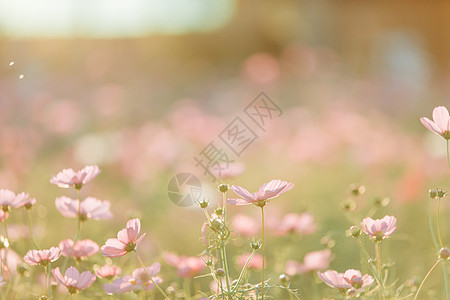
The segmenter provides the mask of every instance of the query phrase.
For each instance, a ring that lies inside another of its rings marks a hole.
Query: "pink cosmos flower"
[[[8,280],[11,278],[11,274],[14,274],[13,275],[17,273],[17,266],[22,263],[22,259],[21,258],[16,252],[11,249],[7,248],[3,248],[1,249],[0,250],[0,264],[3,268],[3,275],[4,279]],[[2,242],[5,243],[5,241]]]
[[[333,270],[329,270],[323,273],[319,272],[317,273],[321,280],[325,282],[329,286],[334,288],[343,289],[359,292],[363,291],[364,289],[372,284],[374,280],[371,276],[367,274],[362,276],[360,271],[352,269],[349,269],[343,274]]]
[[[298,263],[297,261],[291,260],[287,261],[285,271],[287,275],[293,276],[297,274],[303,274],[312,271],[317,271],[322,270],[328,268],[329,265],[332,259],[332,254],[330,249],[326,249],[324,250],[311,252],[306,254],[304,258],[303,263]]]
[[[397,219],[395,217],[386,215],[383,219],[372,220],[374,219],[368,217],[364,219],[361,223],[361,230],[368,235],[372,237],[377,241],[380,241],[385,238],[391,235],[396,229],[396,223]]]
[[[59,267],[51,271],[53,275],[61,284],[65,286],[70,294],[75,294],[80,290],[85,289],[92,285],[92,284],[96,279],[95,275],[88,271],[85,271],[80,274],[78,270],[74,267],[69,267],[66,271],[63,277],[61,273]]]
[[[121,268],[112,265],[107,264],[95,270],[95,275],[100,278],[108,279],[109,280],[113,278],[121,273]]]
[[[433,121],[423,116],[420,120],[425,127],[431,131],[443,137],[448,141],[450,138],[450,117],[447,108],[442,106],[438,106],[433,109]]]
[[[0,189],[0,206],[1,206],[3,211],[7,212],[11,206],[14,207],[15,207],[15,203],[16,197],[15,193],[7,189]]]
[[[232,222],[232,230],[242,235],[249,237],[255,236],[259,231],[259,224],[253,219],[247,216],[242,214],[238,214],[233,217]]]
[[[276,179],[262,185],[257,192],[253,193],[248,192],[245,188],[235,185],[230,188],[238,195],[244,199],[228,199],[226,203],[239,206],[243,205],[254,204],[261,207],[265,206],[268,200],[277,197],[293,188],[294,184]]]
[[[18,194],[17,195],[14,201],[14,203],[15,207],[24,207],[27,209],[31,209],[32,206],[36,203],[36,199],[34,198],[30,198],[29,194],[23,192]]]
[[[110,202],[106,200],[102,201],[92,197],[88,197],[81,202],[81,207],[80,216],[81,220],[91,219],[98,220],[104,219],[108,219],[112,217],[112,213],[110,211]],[[56,207],[64,217],[74,218],[78,217],[79,213],[79,200],[75,200],[65,196],[60,197],[56,198],[55,203]]]
[[[85,167],[81,170],[77,172],[70,168],[68,169],[64,169],[51,179],[50,183],[57,185],[58,187],[65,188],[73,187],[76,189],[81,189],[82,186],[96,177],[100,172],[98,166],[94,165],[90,165]]]
[[[316,229],[316,225],[314,222],[314,217],[309,213],[305,212],[300,215],[293,213],[286,214],[280,222],[274,222],[271,226],[274,230],[276,235],[282,236],[290,233],[305,234],[303,235],[315,233]]]
[[[88,257],[96,254],[100,249],[99,245],[95,242],[89,239],[81,240],[77,241],[74,246],[74,241],[70,239],[66,239],[59,242],[59,247],[61,250],[61,254],[67,258],[72,250],[71,257],[79,259],[84,259]]]
[[[199,257],[178,256],[178,255],[168,252],[163,252],[163,258],[166,262],[168,264],[176,268],[177,268],[177,275],[184,278],[191,278],[196,276],[206,266],[204,261]]]
[[[119,231],[116,238],[112,238],[107,240],[105,244],[101,247],[101,251],[104,256],[109,257],[117,257],[125,255],[129,252],[134,251],[137,245],[141,242],[145,235],[145,232],[141,237],[137,238],[139,233],[141,224],[140,225],[140,220],[136,218],[137,219],[132,219],[127,222],[126,228]]]
[[[161,265],[159,263],[155,263],[150,266],[146,267],[146,271],[140,268],[134,270],[131,276],[128,275],[113,281],[113,282],[108,284],[104,284],[104,289],[107,294],[122,294],[131,291],[146,290],[150,290],[156,287],[150,278],[158,285],[162,282],[162,278],[155,276],[159,273]]]
[[[257,270],[261,270],[262,268],[263,256],[259,254],[254,254],[252,258],[249,262],[247,266],[247,268]],[[236,263],[242,268],[244,267],[247,260],[250,256],[252,254],[248,253],[244,253],[244,254],[238,256]],[[265,265],[267,265],[267,261],[265,260],[264,259]]]
[[[51,247],[50,249],[46,250],[29,250],[24,257],[24,261],[28,264],[32,266],[39,265],[37,264],[44,266],[48,265],[48,263],[56,261],[61,255],[61,252],[59,248],[55,247]]]

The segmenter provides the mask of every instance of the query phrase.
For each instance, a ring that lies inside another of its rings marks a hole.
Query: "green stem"
[[[439,196],[438,200],[437,211],[437,228],[438,238],[440,246],[440,248],[443,248],[443,243],[441,238],[440,229],[440,212],[439,214],[440,208],[440,202],[441,198]]]
[[[34,238],[34,236],[32,226],[32,221],[31,210],[27,210],[28,217],[29,229],[32,242],[35,248],[39,250],[40,248],[36,242]]]
[[[257,250],[253,250],[253,251],[247,260],[242,270],[241,271],[240,275],[238,279],[238,281],[235,287],[232,291],[233,296],[239,286],[240,283],[242,279],[246,269],[250,261],[254,255],[256,251]]]
[[[82,226],[82,222],[79,217],[78,220],[78,226],[76,235],[74,239],[74,241],[68,256],[66,258],[64,262],[63,267],[62,266],[63,271],[65,271],[69,260],[71,256],[75,245],[78,240],[79,240],[81,232]]]
[[[146,269],[145,265],[142,260],[139,254],[135,248],[134,252],[135,252],[139,262],[144,271],[149,277],[152,283],[157,287],[160,292],[164,297],[164,299],[169,299],[169,298],[161,288],[153,279],[151,275],[150,275]]]
[[[223,263],[223,267],[224,267],[226,281],[227,289],[227,298],[231,300],[231,292],[229,279],[229,275],[227,259],[226,251],[224,242],[222,240],[221,242],[221,251]]]
[[[48,277],[48,267],[46,266],[44,266],[45,278],[44,288],[44,292],[43,295],[47,295],[47,291],[48,285],[47,287]]]
[[[225,224],[226,220],[226,192],[224,192],[223,195],[223,201],[222,205],[223,211],[223,220]]]
[[[414,298],[414,300],[416,300],[425,282],[433,271],[438,265],[441,261],[441,259],[438,259],[437,261],[432,267],[426,275],[422,282],[421,283],[418,289]]]
[[[262,263],[261,282],[261,290],[262,294],[261,295],[261,299],[264,300],[264,278],[265,260],[265,253],[264,248],[265,242],[264,221],[264,208],[265,207],[261,206],[261,215],[262,241],[262,248],[261,246],[262,252]]]
[[[384,290],[383,279],[381,271],[381,241],[376,241],[375,244],[376,255],[377,267],[377,272],[379,276],[380,286],[380,293],[383,299],[384,297]]]
[[[447,152],[447,162],[450,169],[450,164],[449,149],[449,141],[447,138],[447,150],[446,148]]]
[[[186,278],[185,277],[184,283],[185,299],[191,300],[189,299],[191,299],[190,288],[190,281]]]

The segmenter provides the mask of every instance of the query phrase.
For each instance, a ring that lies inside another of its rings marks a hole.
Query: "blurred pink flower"
[[[14,274],[13,275],[17,273],[17,266],[22,263],[22,259],[21,258],[16,252],[11,249],[7,248],[3,248],[1,249],[0,250],[0,264],[3,268],[3,275],[4,279],[8,280],[11,278],[11,274]]]
[[[259,254],[254,254],[254,255],[247,265],[247,268],[257,270],[261,270],[262,268],[263,256]],[[252,254],[248,253],[245,253],[238,256],[236,262],[239,266],[239,267],[243,268],[247,260],[250,256]],[[267,265],[267,261],[265,260],[264,259],[265,265]]]
[[[145,232],[141,237],[137,238],[139,233],[141,224],[139,219],[135,218],[128,221],[125,229],[119,231],[116,238],[111,238],[106,241],[105,245],[102,246],[101,249],[102,254],[107,257],[117,257],[125,255],[129,252],[134,251],[137,245],[141,242],[145,235]]]
[[[108,279],[109,280],[113,278],[121,273],[121,268],[112,265],[107,264],[95,270],[95,275],[100,278]]]
[[[254,236],[258,233],[259,229],[259,223],[257,222],[253,219],[252,218],[242,214],[238,214],[233,217],[232,222],[232,227],[233,231],[245,236],[250,237]]]
[[[303,235],[315,233],[316,229],[316,225],[314,222],[314,217],[309,213],[305,212],[300,215],[293,213],[286,214],[281,221],[277,222],[273,222],[270,226],[274,230],[276,235],[282,236],[290,233],[305,234]]]
[[[51,247],[50,249],[46,250],[29,250],[23,258],[26,263],[32,266],[39,265],[46,266],[49,264],[48,263],[56,261],[61,255],[61,251],[59,248],[55,247]]]
[[[15,207],[15,203],[16,197],[15,193],[7,189],[0,189],[0,206],[2,206],[2,210],[6,212],[9,210],[9,207]]]
[[[262,185],[257,192],[253,193],[247,192],[249,191],[240,186],[234,185],[230,188],[237,194],[244,199],[228,199],[227,202],[228,204],[241,206],[242,205],[254,204],[261,207],[265,206],[268,200],[277,197],[293,188],[294,184],[276,179]]]
[[[162,282],[162,278],[155,276],[159,273],[161,265],[159,263],[155,263],[148,267],[147,266],[145,271],[141,268],[135,269],[131,276],[128,275],[118,279],[109,284],[104,284],[104,289],[107,294],[122,294],[131,291],[146,290],[150,290],[155,287],[154,283],[150,279],[150,278],[158,285]]]
[[[0,275],[0,288],[5,284],[8,282],[4,281],[3,276]]]
[[[100,172],[100,171],[97,165],[89,165],[80,170],[77,172],[70,168],[68,169],[64,169],[51,179],[50,183],[57,185],[58,187],[65,188],[73,187],[76,189],[81,189],[82,186],[96,177]]]
[[[199,257],[178,256],[178,255],[168,252],[163,252],[163,258],[166,262],[168,264],[176,268],[177,268],[177,272],[178,276],[185,278],[189,278],[194,277],[206,266],[204,261]]]
[[[88,257],[96,254],[100,249],[99,245],[95,242],[89,239],[81,240],[77,241],[74,246],[74,241],[70,239],[66,239],[59,242],[59,247],[61,250],[61,254],[67,258],[72,250],[71,257],[79,259],[84,259]]]
[[[363,232],[379,241],[391,235],[396,229],[396,223],[397,219],[395,217],[386,215],[383,219],[372,220],[374,219],[368,217],[364,219],[361,223],[361,229]]]
[[[99,220],[104,219],[108,219],[112,217],[110,210],[110,202],[106,200],[102,201],[92,197],[88,197],[81,202],[81,206],[80,217],[82,220],[89,219]],[[79,213],[79,200],[75,200],[65,196],[60,197],[56,198],[55,203],[56,207],[60,212],[63,216],[67,217],[72,218],[78,217]]]
[[[5,221],[7,218],[8,220],[9,214],[10,213],[3,211],[1,208],[0,211],[0,223]]]
[[[227,164],[223,163],[219,163],[213,166],[212,165],[211,171],[214,176],[221,179],[227,179],[234,178],[242,174],[245,170],[245,164],[244,164],[240,162],[235,162],[237,163],[231,163]]]
[[[75,294],[80,290],[85,289],[92,285],[92,284],[96,279],[95,275],[88,271],[85,271],[80,274],[78,270],[74,267],[69,267],[66,271],[63,277],[61,273],[59,267],[51,271],[53,275],[60,283],[66,287],[70,294]]]
[[[450,138],[450,117],[447,108],[442,106],[438,106],[433,109],[433,121],[423,116],[420,120],[425,127],[431,131],[443,137],[448,141]]]
[[[26,207],[24,208],[29,209],[36,203],[36,199],[34,198],[30,198],[29,194],[23,192],[18,194],[17,195],[14,201],[15,207]]]
[[[330,263],[332,259],[332,254],[330,249],[326,249],[324,250],[316,251],[308,253],[305,256],[302,264],[296,261],[292,260],[287,261],[285,271],[287,275],[293,276],[297,274],[303,274],[312,271],[317,271],[322,270],[328,268]]]
[[[372,284],[374,280],[371,276],[367,274],[363,276],[359,270],[349,269],[343,274],[333,270],[329,270],[323,273],[319,272],[317,273],[321,280],[325,282],[329,286],[334,288],[343,289],[349,289],[354,291],[359,292],[363,291],[364,289]]]

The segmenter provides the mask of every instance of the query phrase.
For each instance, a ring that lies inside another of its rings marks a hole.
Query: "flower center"
[[[363,283],[363,281],[361,277],[357,276],[353,276],[351,279],[351,285],[356,289],[358,289],[362,287]]]
[[[126,245],[125,250],[125,251],[130,252],[134,250],[136,246],[137,245],[133,242],[130,242],[130,243]]]
[[[76,287],[72,286],[68,286],[67,288],[69,293],[72,294],[74,294],[78,292],[78,289]]]
[[[373,236],[374,236],[376,241],[381,241],[384,237],[384,233],[382,231],[378,231],[376,232],[375,232]]]
[[[450,138],[450,131],[446,131],[442,133],[442,136],[447,140],[449,140]]]

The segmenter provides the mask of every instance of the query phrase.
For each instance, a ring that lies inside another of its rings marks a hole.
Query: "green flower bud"
[[[280,276],[279,274],[278,280],[279,284],[285,286],[287,286],[288,285],[290,280],[289,276],[285,274],[281,274]]]
[[[366,189],[365,186],[361,185],[353,184],[351,185],[350,186],[350,193],[354,196],[359,196],[365,193]]]
[[[259,250],[262,246],[262,242],[260,241],[254,242],[256,241],[252,241],[250,244],[251,248],[255,250]]]
[[[437,191],[434,189],[429,189],[428,192],[429,196],[431,199],[435,199],[437,196]]]
[[[225,275],[225,271],[221,268],[217,269],[214,271],[215,276],[219,278],[223,277]]]
[[[205,199],[207,198],[203,198],[202,201],[197,202],[199,206],[203,209],[207,208],[209,204],[208,200]]]
[[[444,247],[445,248],[440,249],[439,256],[440,258],[444,259],[448,259],[450,255],[450,252],[448,248]]]
[[[221,184],[218,186],[218,190],[223,193],[227,192],[229,188],[227,184]]]
[[[349,237],[353,237],[356,238],[360,236],[361,235],[361,231],[359,227],[357,226],[352,226],[346,231],[346,235]]]

